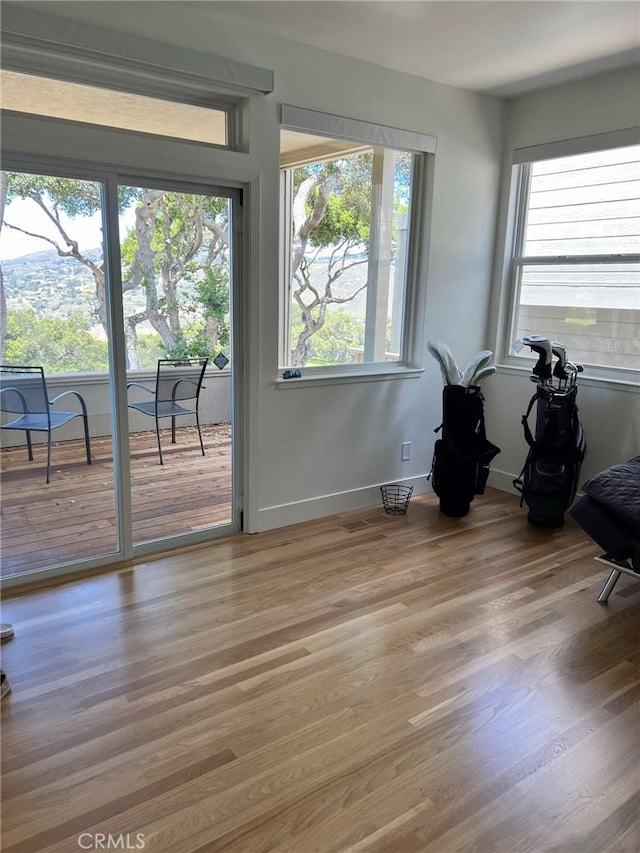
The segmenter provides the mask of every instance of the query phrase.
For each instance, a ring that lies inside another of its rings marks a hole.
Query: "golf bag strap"
[[[533,447],[534,443],[534,438],[528,423],[528,418],[537,399],[537,394],[534,394],[529,403],[526,413],[522,416],[521,420],[523,427],[525,439],[530,447]]]
[[[522,469],[518,477],[512,480],[513,486],[520,495],[520,507],[522,508],[525,499],[524,492],[524,477],[527,466],[531,463],[532,453],[532,449],[530,449],[528,453]]]

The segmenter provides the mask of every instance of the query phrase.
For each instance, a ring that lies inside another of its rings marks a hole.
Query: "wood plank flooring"
[[[261,534],[237,536],[115,572],[5,598],[2,620],[14,623],[16,638],[2,644],[3,664],[14,689],[2,702],[3,853],[66,853],[111,840],[154,853],[339,853],[636,853],[640,848],[640,583],[622,577],[607,607],[594,601],[607,572],[592,560],[598,549],[569,519],[563,530],[533,529],[514,497],[488,489],[463,520],[443,517],[433,496],[413,497],[407,517],[386,517],[378,507]]]
[[[34,461],[29,463],[25,446],[3,448],[0,452],[2,471],[2,559],[0,571],[4,578],[70,561],[112,553],[117,549],[112,445],[110,437],[94,437],[92,441],[92,465],[86,465],[84,441],[57,442],[52,449],[52,471],[50,485],[45,483],[46,445],[34,446]],[[177,428],[177,444],[170,444],[170,430],[160,431],[165,465],[159,466],[155,431],[133,434],[130,439],[131,491],[134,542],[141,542],[231,522],[231,441],[229,424],[203,426],[206,456],[201,455],[197,433],[194,427]]]

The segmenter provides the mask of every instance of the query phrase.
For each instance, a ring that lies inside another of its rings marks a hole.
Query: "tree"
[[[80,249],[78,241],[68,234],[61,220],[61,212],[71,216],[91,216],[101,209],[101,189],[98,183],[61,178],[48,177],[18,173],[3,173],[7,186],[6,201],[11,201],[18,198],[31,200],[45,215],[53,226],[56,237],[52,238],[44,234],[35,232],[6,221],[3,210],[3,225],[8,228],[42,240],[54,247],[60,257],[72,257],[90,271],[95,281],[96,297],[100,321],[106,329],[105,281],[103,264],[97,264],[88,258]],[[126,196],[122,195],[122,203],[126,203]]]
[[[334,290],[334,285],[348,270],[367,262],[367,258],[357,257],[368,244],[371,213],[371,191],[372,153],[368,152],[332,161],[298,168],[294,173],[294,198],[292,208],[293,232],[292,240],[291,277],[292,297],[299,310],[302,327],[298,333],[291,355],[291,365],[304,367],[312,353],[311,339],[325,324],[329,306],[353,301],[360,292],[366,288],[366,283],[352,288],[339,297]],[[331,249],[323,281],[319,283],[313,280],[314,267],[322,249]]]
[[[297,318],[293,313],[290,330],[292,342],[290,364],[303,367],[310,359],[319,359],[320,334],[329,317],[336,313],[348,316],[345,311],[335,307],[354,301],[367,286],[361,277],[344,275],[359,265],[367,264],[371,239],[374,150],[299,167],[293,170],[292,232],[291,241],[291,297],[299,313]],[[410,153],[395,151],[393,160],[395,164],[393,198],[393,209],[396,214],[407,211],[411,195],[413,157]],[[395,216],[391,236],[391,255],[396,253]],[[350,360],[347,351],[344,360]],[[379,149],[375,156],[383,154]]]
[[[228,268],[227,257],[229,246],[227,234],[228,224],[228,201],[211,196],[147,190],[137,206],[135,227],[125,240],[122,248],[123,271],[123,292],[143,287],[146,299],[145,310],[125,316],[125,330],[129,352],[137,352],[137,326],[146,319],[158,333],[169,356],[192,354],[193,347],[214,351],[220,337],[221,317],[202,306],[207,322],[204,338],[191,342],[186,338],[181,316],[184,311],[194,313],[194,297],[199,289],[207,296],[207,282],[214,279],[221,287],[220,270],[226,270],[226,310],[228,314]]]
[[[350,316],[345,311],[329,311],[326,315],[324,325],[314,334],[313,343],[313,353],[308,362],[315,365],[322,364],[343,364],[350,361],[354,350],[362,350],[364,346],[364,327],[362,322]],[[292,329],[292,336],[297,338],[302,330],[302,323],[299,318]]]
[[[4,355],[7,363],[20,364],[41,364],[50,373],[102,371],[108,370],[108,346],[106,341],[97,340],[91,333],[91,325],[88,319],[77,313],[68,318],[48,317],[39,319],[33,309],[12,311],[8,314],[5,341]]]
[[[7,316],[7,309],[2,266],[0,264],[0,355],[3,355],[6,330]],[[7,173],[0,171],[0,237],[4,221],[4,215],[6,204],[8,189]]]
[[[190,343],[185,338],[181,315],[184,305],[193,306],[193,294],[202,283],[207,281],[215,264],[221,271],[228,252],[228,201],[217,197],[120,186],[118,199],[121,212],[135,203],[135,225],[124,237],[121,248],[124,321],[128,366],[133,369],[141,366],[138,348],[138,327],[146,321],[159,334],[166,355],[176,355],[189,349]],[[94,307],[100,322],[107,331],[107,311],[104,263],[92,261],[63,223],[61,213],[73,218],[89,216],[102,209],[101,184],[70,179],[3,172],[5,184],[4,196],[0,194],[0,203],[18,198],[31,200],[46,216],[53,228],[54,237],[38,231],[32,231],[2,218],[3,226],[40,239],[53,246],[60,257],[70,257],[89,270],[93,278],[95,291]],[[220,339],[223,323],[219,310],[212,313],[205,308],[206,322],[203,345],[214,348]],[[133,308],[126,294],[144,291],[145,304],[141,311]],[[223,283],[218,279],[219,297]],[[0,291],[0,307],[5,293]],[[202,334],[198,346],[203,347]]]

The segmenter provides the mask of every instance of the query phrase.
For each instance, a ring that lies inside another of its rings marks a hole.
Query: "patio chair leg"
[[[172,443],[175,444],[176,442],[176,421],[175,417],[172,417]]]
[[[156,429],[158,448],[159,453],[160,465],[163,465],[163,461],[161,445],[159,424],[159,421],[156,417]]]
[[[29,461],[33,461],[33,450],[32,446],[31,433],[27,429],[26,433],[26,437],[28,452],[28,457]]]
[[[46,483],[49,484],[50,482],[50,477],[51,455],[51,429],[49,429],[47,435],[47,460],[46,479]]]
[[[196,410],[196,422],[199,436],[202,453],[204,457],[205,453],[201,432],[198,414]]]
[[[92,464],[91,452],[90,445],[90,440],[88,422],[88,417],[83,415],[84,428],[85,440],[87,463],[88,465]]]

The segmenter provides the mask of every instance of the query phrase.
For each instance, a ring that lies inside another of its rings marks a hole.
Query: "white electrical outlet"
[[[401,461],[407,461],[411,459],[411,442],[403,442],[401,446]]]

